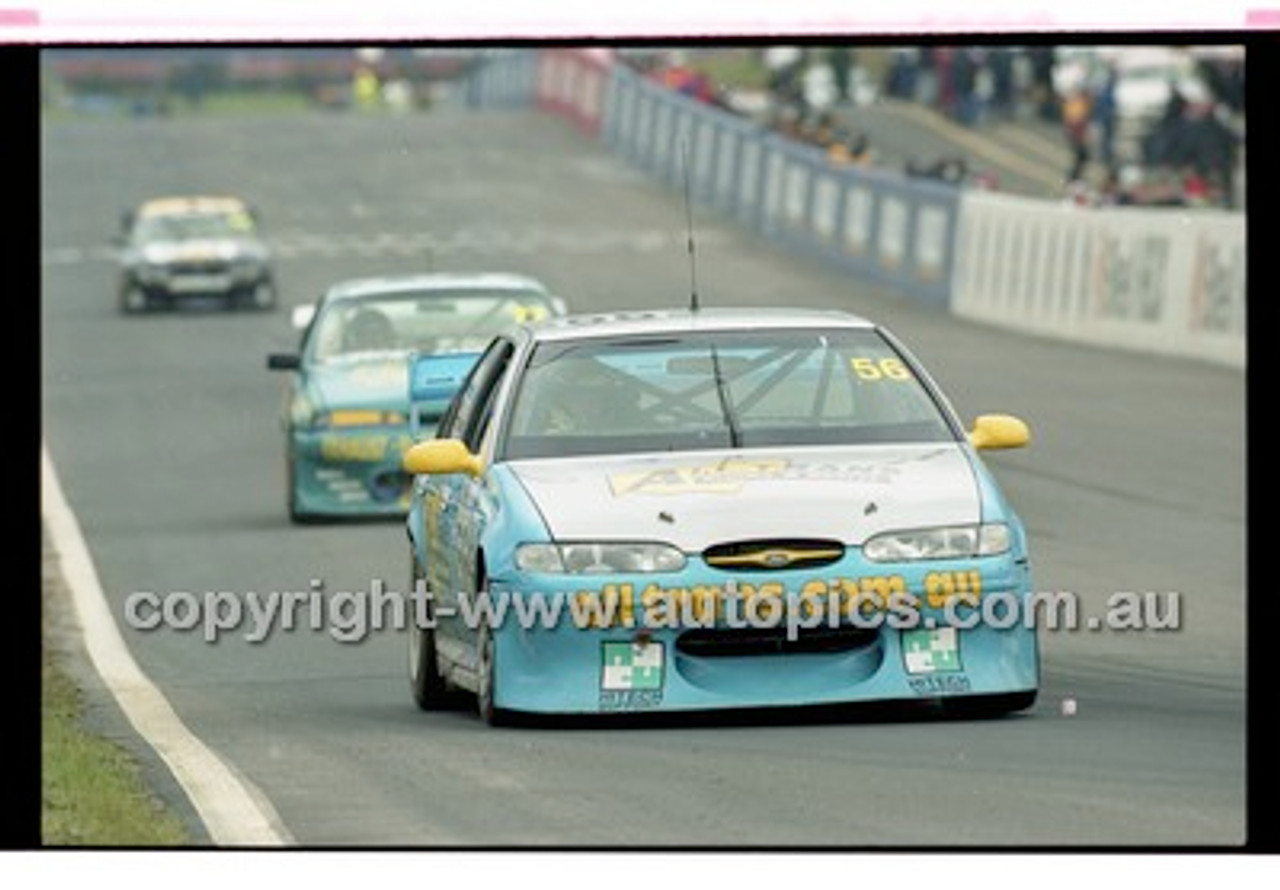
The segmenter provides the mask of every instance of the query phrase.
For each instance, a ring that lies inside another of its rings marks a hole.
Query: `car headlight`
[[[680,550],[667,544],[638,542],[573,542],[569,543],[532,543],[519,545],[515,552],[515,564],[520,571],[556,574],[589,574],[644,573],[678,571],[686,565],[686,558]]]
[[[975,557],[996,555],[1008,551],[1011,545],[1011,533],[1008,525],[1003,523],[988,523],[977,525],[940,527],[882,533],[867,540],[862,547],[864,558],[875,562],[890,562]]]
[[[265,269],[265,262],[253,256],[238,255],[231,259],[229,264],[232,274],[241,279],[249,279],[261,276]]]
[[[149,267],[156,268],[167,266],[175,258],[174,251],[157,246],[149,246],[141,251],[140,258],[142,264]]]
[[[312,425],[315,418],[316,409],[310,399],[299,393],[290,402],[289,411],[291,424],[297,427],[307,427]]]
[[[166,275],[168,271],[168,258],[148,253],[136,257],[129,265],[136,275],[149,279],[155,279]]]

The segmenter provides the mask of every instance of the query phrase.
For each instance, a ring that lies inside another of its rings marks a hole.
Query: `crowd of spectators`
[[[1042,46],[1020,49],[1009,47],[952,47],[931,45],[893,49],[884,87],[885,96],[915,101],[936,107],[963,123],[973,126],[989,118],[1012,119],[1022,106],[1028,106],[1045,120],[1053,120],[1056,114],[1052,75],[1054,60],[1053,47]]]
[[[1120,72],[1116,63],[1100,56],[1086,68],[1087,74],[1077,82],[1065,84],[1056,76],[1065,62],[1061,48],[1047,45],[1026,47],[928,47],[894,49],[884,86],[887,97],[928,104],[962,124],[977,127],[992,122],[1032,119],[1059,128],[1070,158],[1063,175],[1066,195],[1076,201],[1094,203],[1234,207],[1237,201],[1236,178],[1243,141],[1244,73],[1242,59],[1228,54],[1209,54],[1194,59],[1184,77],[1169,76],[1169,100],[1162,114],[1152,120],[1129,120],[1119,98]],[[1137,127],[1135,151],[1123,154],[1118,143],[1124,122]]]
[[[1209,55],[1196,61],[1192,80],[1173,83],[1167,108],[1152,120],[1142,120],[1135,146],[1119,147],[1123,124],[1133,124],[1119,101],[1120,74],[1115,64],[1100,55],[1089,59],[1086,75],[1070,83],[1060,78],[1067,56],[1053,45],[956,47],[927,45],[889,49],[882,80],[874,86],[879,96],[931,106],[964,126],[979,128],[998,122],[1037,122],[1044,130],[1059,132],[1070,157],[1062,174],[1064,197],[1082,203],[1235,206],[1244,106],[1243,66],[1237,57]],[[760,55],[767,74],[765,124],[779,133],[823,150],[834,164],[878,164],[873,134],[853,128],[848,114],[835,114],[832,110],[858,104],[859,50],[848,46],[810,48],[769,46]],[[740,113],[729,96],[697,65],[660,63],[657,53],[652,64],[637,66],[670,88],[726,110]],[[904,173],[967,186],[997,188],[995,176],[971,169],[963,157],[907,162]]]

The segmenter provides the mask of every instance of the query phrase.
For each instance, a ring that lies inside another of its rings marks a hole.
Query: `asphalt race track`
[[[1244,375],[1215,366],[1037,341],[956,321],[877,286],[788,255],[705,209],[694,209],[702,305],[807,305],[848,309],[884,321],[917,352],[966,418],[992,410],[1019,414],[1033,427],[1033,446],[990,459],[1030,529],[1037,589],[1078,593],[1084,615],[1100,615],[1114,591],[1178,593],[1182,628],[1145,633],[1104,630],[1045,633],[1042,697],[1030,712],[1001,720],[947,720],[903,714],[769,714],[720,719],[486,728],[466,706],[429,715],[413,707],[405,675],[404,639],[391,630],[343,643],[323,629],[280,631],[258,644],[233,631],[211,646],[196,632],[122,630],[140,665],[165,693],[187,725],[266,796],[301,846],[860,847],[1236,845],[1246,839],[1246,472]],[[345,115],[45,121],[42,133],[42,402],[45,439],[117,617],[131,591],[304,591],[317,578],[328,592],[403,585],[408,562],[399,522],[291,527],[285,516],[283,440],[278,421],[284,378],[265,369],[265,354],[294,346],[287,306],[307,301],[338,277],[422,269],[510,269],[542,278],[580,311],[686,305],[689,287],[682,201],[556,120],[521,111],[475,113],[442,108],[411,117]],[[132,318],[118,314],[111,238],[123,209],[152,194],[229,190],[257,203],[277,253],[283,306],[269,314],[201,309]]]

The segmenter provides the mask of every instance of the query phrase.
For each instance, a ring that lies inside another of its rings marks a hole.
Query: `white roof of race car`
[[[544,284],[530,277],[509,273],[479,272],[449,272],[445,273],[414,273],[402,275],[371,277],[342,281],[331,286],[326,295],[326,299],[338,299],[357,298],[374,295],[388,295],[401,292],[420,293],[435,290],[443,291],[474,290],[510,290],[548,292]]]
[[[239,198],[220,195],[177,195],[150,199],[139,206],[136,212],[140,218],[177,214],[200,213],[229,213],[248,210],[248,205]]]
[[[702,309],[656,310],[568,315],[532,323],[528,328],[533,337],[539,341],[566,340],[601,337],[621,337],[659,333],[682,333],[711,330],[777,330],[803,328],[827,329],[836,328],[873,328],[875,323],[856,315],[838,310],[715,307]]]

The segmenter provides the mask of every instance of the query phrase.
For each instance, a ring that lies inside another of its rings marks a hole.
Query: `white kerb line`
[[[46,446],[41,447],[41,511],[50,534],[77,615],[84,646],[97,672],[136,731],[159,755],[190,799],[215,845],[253,847],[290,845],[294,842],[268,803],[237,777],[232,768],[185,726],[163,694],[140,669],[130,653],[113,618],[76,519],[64,495]]]

